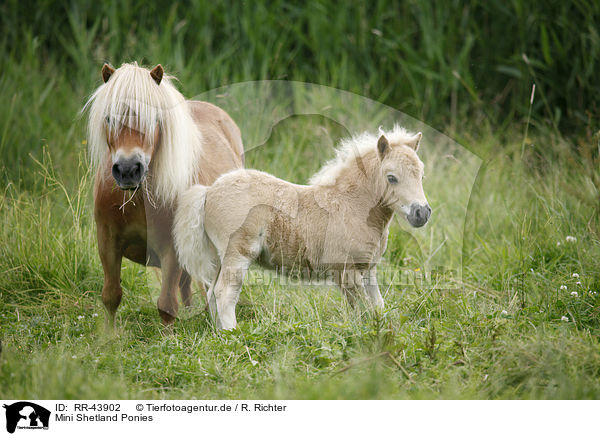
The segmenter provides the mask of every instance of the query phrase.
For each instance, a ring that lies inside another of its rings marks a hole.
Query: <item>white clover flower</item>
[[[561,285],[559,289],[562,290],[566,290],[567,288],[567,286],[565,285]]]
[[[503,315],[508,315],[508,312],[506,310],[502,310],[501,313]]]
[[[577,281],[576,284],[577,285],[581,285],[582,284],[581,281]]]
[[[562,316],[561,319],[561,321],[568,322],[569,322],[569,318],[566,316]]]
[[[572,276],[574,278],[579,278],[579,274],[577,273],[573,273]]]
[[[569,294],[574,297],[578,297],[578,292],[574,291]]]
[[[557,247],[561,245],[561,242],[558,242],[556,243]]]
[[[98,313],[94,313],[93,312],[92,317],[98,317]]]
[[[76,318],[79,320],[81,320],[85,318],[85,316],[84,315],[80,315]]]
[[[577,242],[577,238],[573,236],[566,236],[566,242],[570,243],[574,243]]]

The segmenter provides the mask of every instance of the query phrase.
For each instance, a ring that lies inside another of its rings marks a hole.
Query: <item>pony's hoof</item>
[[[166,327],[171,326],[174,322],[175,318],[176,317],[160,309],[158,309],[159,314],[163,324]]]

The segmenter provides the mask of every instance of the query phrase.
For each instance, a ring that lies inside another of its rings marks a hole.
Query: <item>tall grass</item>
[[[535,82],[538,96],[532,108],[532,125],[591,136],[598,128],[599,85],[594,75],[599,68],[600,38],[597,25],[600,21],[600,5],[594,1],[537,3],[517,0],[509,2],[500,1],[436,2],[381,0],[363,3],[350,3],[341,7],[333,2],[316,1],[305,4],[285,1],[265,2],[198,2],[182,3],[154,2],[150,5],[132,0],[117,2],[38,2],[34,8],[16,0],[9,0],[0,5],[2,68],[0,91],[3,100],[0,151],[14,162],[22,162],[29,151],[40,150],[40,138],[53,142],[51,149],[70,150],[76,146],[72,120],[86,97],[98,83],[100,65],[106,60],[116,65],[133,59],[149,64],[162,63],[181,79],[183,93],[190,97],[209,89],[240,81],[263,79],[284,79],[313,82],[355,92],[391,106],[458,136],[466,125],[508,129],[527,118],[530,89]],[[9,164],[10,173],[15,176],[16,170]]]

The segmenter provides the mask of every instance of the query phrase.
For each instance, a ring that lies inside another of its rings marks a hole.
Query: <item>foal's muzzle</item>
[[[428,204],[422,205],[417,203],[413,203],[410,208],[410,211],[406,218],[413,227],[421,227],[426,224],[431,215],[432,210]]]
[[[122,189],[134,189],[140,185],[144,178],[147,172],[147,167],[145,163],[137,157],[131,158],[120,158],[112,165],[112,174],[118,186]]]

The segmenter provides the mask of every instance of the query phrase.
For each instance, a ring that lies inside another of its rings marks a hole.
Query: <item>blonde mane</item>
[[[380,128],[378,134],[366,132],[347,138],[341,140],[339,145],[335,151],[335,157],[329,161],[315,174],[309,179],[309,184],[313,185],[330,186],[335,185],[336,181],[342,170],[357,158],[365,156],[369,152],[376,149],[379,136],[385,135],[390,144],[396,144],[405,143],[415,135],[396,124],[391,131],[385,131]]]
[[[156,143],[148,175],[148,182],[154,198],[164,205],[172,204],[177,195],[193,183],[198,172],[202,148],[202,135],[192,117],[190,108],[184,97],[171,83],[172,77],[165,75],[159,85],[151,78],[149,70],[133,64],[124,64],[113,73],[109,80],[98,88],[86,103],[82,111],[89,110],[88,135],[88,143],[92,165],[98,170],[108,162],[107,157],[108,150],[106,133],[115,134],[124,126],[132,128],[144,134],[147,139],[153,138],[157,122],[160,129],[160,144]]]

